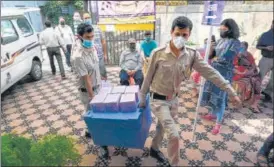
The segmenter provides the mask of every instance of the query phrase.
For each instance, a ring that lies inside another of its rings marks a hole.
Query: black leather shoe
[[[164,155],[160,150],[156,150],[152,148],[150,148],[150,156],[156,159],[160,162],[164,162],[167,161],[167,160]]]
[[[100,150],[99,151],[99,156],[103,158],[108,159],[110,158],[109,155],[108,147],[106,146],[101,146]]]
[[[264,98],[260,99],[265,103],[273,101],[272,100],[271,96],[264,92],[260,93],[264,95]]]

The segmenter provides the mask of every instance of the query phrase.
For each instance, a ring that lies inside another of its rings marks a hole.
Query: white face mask
[[[185,46],[185,42],[186,42],[185,38],[184,38],[180,36],[176,37],[173,38],[173,43],[177,49],[181,49],[182,48]]]

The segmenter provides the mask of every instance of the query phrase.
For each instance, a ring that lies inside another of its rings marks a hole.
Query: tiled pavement
[[[150,133],[143,150],[119,148],[110,147],[111,160],[107,160],[97,157],[98,147],[94,145],[92,140],[84,138],[85,124],[81,117],[84,108],[78,98],[77,90],[75,84],[75,77],[69,72],[67,72],[68,80],[61,81],[59,76],[53,77],[45,66],[43,80],[36,82],[30,82],[26,79],[17,84],[11,91],[7,91],[2,97],[1,108],[2,112],[1,131],[5,133],[14,132],[35,139],[50,133],[55,133],[69,135],[77,139],[77,148],[82,156],[81,166],[165,166],[149,156],[148,149],[155,134],[155,124],[156,120],[153,116],[153,123],[150,130]],[[192,92],[193,85],[191,81],[182,84],[182,95],[180,99],[180,105],[178,117],[176,120],[181,137],[180,146],[180,155],[181,159],[180,166],[229,166],[233,165],[242,166],[254,166],[256,163],[256,154],[265,138],[273,131],[273,110],[268,108],[261,114],[253,114],[248,108],[244,108],[238,111],[229,109],[226,113],[223,127],[221,133],[215,136],[210,133],[213,123],[199,119],[197,129],[197,143],[192,143],[192,124],[194,120],[197,98],[193,97]],[[113,84],[118,84],[118,72],[119,68],[109,67],[108,70],[109,79]],[[162,150],[167,156],[167,141],[165,138],[162,143]]]

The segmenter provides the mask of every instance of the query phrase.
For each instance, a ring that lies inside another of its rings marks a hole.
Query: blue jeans
[[[136,71],[136,72],[133,77],[136,85],[139,85],[140,89],[141,88],[143,81],[143,74],[141,70],[140,70]],[[120,73],[120,83],[121,85],[125,85],[128,86],[129,84],[129,76],[125,70],[121,70]]]
[[[224,114],[226,106],[227,99],[226,101],[227,98],[223,98],[223,100],[220,108],[215,108],[217,109],[212,110],[212,114],[216,116],[217,118],[216,123],[221,123],[223,119]]]

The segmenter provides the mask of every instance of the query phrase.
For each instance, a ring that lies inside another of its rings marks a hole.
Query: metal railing
[[[141,43],[141,42],[144,38],[145,31],[122,31],[124,32],[118,31],[114,31],[116,32],[105,32],[105,35],[107,47],[107,51],[108,61],[106,64],[111,65],[119,65],[119,59],[121,54],[128,46],[128,40],[129,38],[133,38],[138,42],[136,43]],[[152,36],[153,40],[154,38],[153,34],[154,34],[152,31]]]

